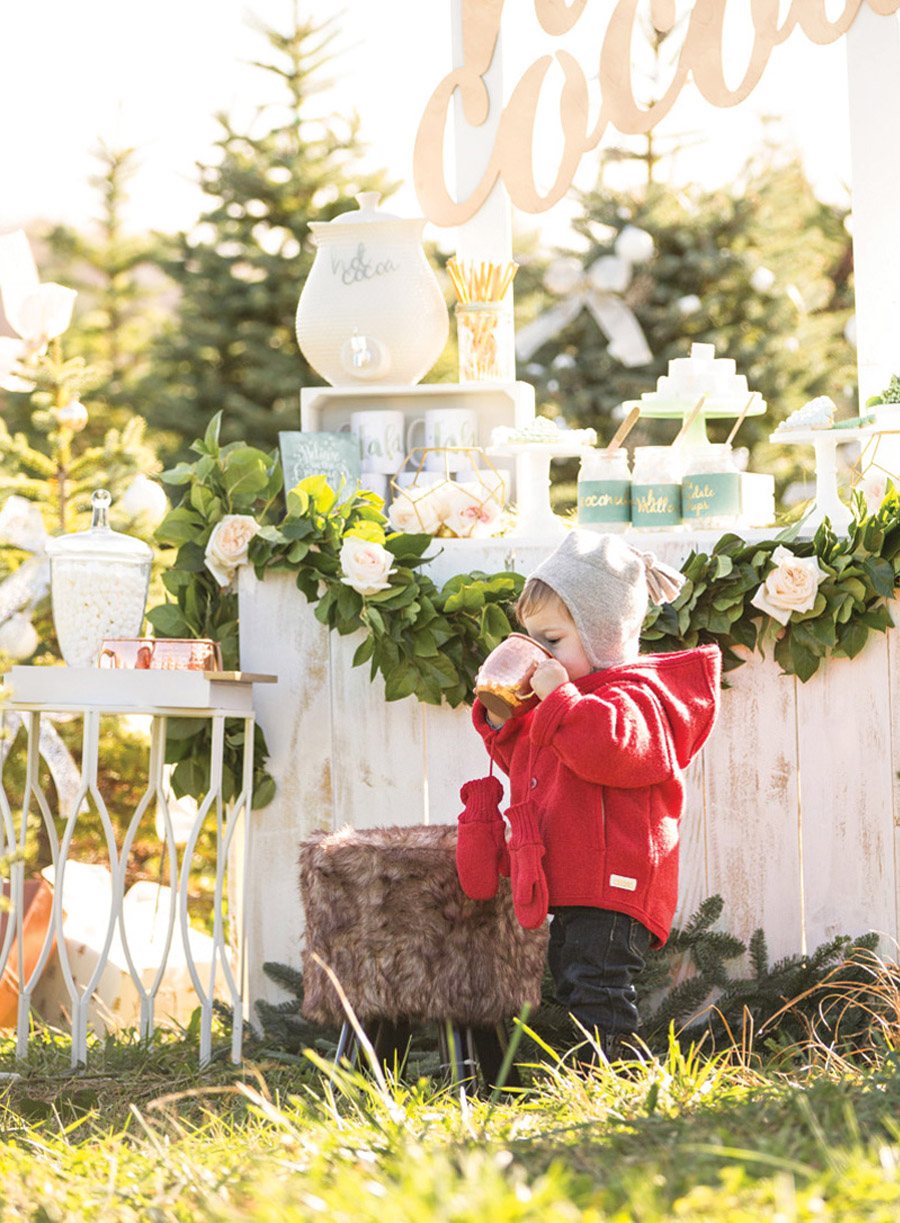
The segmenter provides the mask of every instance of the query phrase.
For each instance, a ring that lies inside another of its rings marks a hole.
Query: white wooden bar
[[[884,950],[895,954],[900,925],[900,729],[893,711],[900,709],[900,635],[875,635],[857,660],[831,660],[808,685],[781,675],[773,659],[756,656],[730,676],[731,687],[723,692],[721,719],[702,755],[688,769],[678,920],[688,917],[705,897],[720,892],[725,903],[721,926],[747,942],[756,928],[765,930],[771,960],[810,949],[837,933],[880,932]],[[254,813],[254,865],[247,899],[251,997],[277,1001],[279,990],[260,970],[264,960],[299,965],[303,921],[297,882],[297,845],[312,828],[453,821],[458,813],[460,784],[487,771],[488,762],[467,710],[418,706],[413,699],[386,704],[381,683],[369,684],[368,665],[350,672],[354,641],[331,641],[289,575],[273,575],[261,583],[243,569],[240,588],[241,658],[247,670],[279,673],[279,684],[257,692],[257,714],[271,749],[270,767],[280,788],[272,805]],[[428,568],[438,585],[457,572],[531,569],[549,551],[508,541],[450,541]],[[692,546],[709,547],[706,537],[677,534],[642,539],[668,561],[680,563]]]

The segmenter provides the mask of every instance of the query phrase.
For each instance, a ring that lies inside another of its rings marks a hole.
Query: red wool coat
[[[511,718],[498,731],[491,727],[482,704],[476,700],[472,719],[498,766],[510,777],[512,805],[532,799],[545,851],[543,863],[551,905],[581,905],[619,911],[634,916],[650,930],[658,944],[666,942],[677,902],[679,829],[684,803],[683,771],[712,731],[718,707],[721,657],[716,645],[676,653],[651,655],[562,684],[541,703]]]

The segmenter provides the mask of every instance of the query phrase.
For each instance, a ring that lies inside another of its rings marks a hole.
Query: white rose
[[[48,536],[39,507],[27,499],[17,495],[10,495],[0,510],[0,542],[26,551],[37,552],[43,551]]]
[[[32,656],[39,645],[39,635],[30,620],[25,614],[17,613],[8,618],[0,627],[0,654],[5,654],[14,661],[19,662]]]
[[[397,494],[391,504],[388,514],[389,521],[395,530],[415,534],[422,533],[435,534],[441,525],[439,497],[430,489],[417,489],[409,488]]]
[[[445,526],[456,536],[462,538],[486,537],[494,534],[502,511],[502,504],[490,495],[489,491],[479,484],[458,484],[456,488],[456,496],[445,519]]]
[[[345,575],[341,580],[362,595],[369,595],[390,588],[389,576],[397,570],[391,567],[395,558],[387,549],[380,544],[353,536],[348,536],[343,541],[340,553],[340,562],[342,571]]]
[[[259,526],[251,515],[226,515],[215,527],[210,537],[205,550],[205,562],[206,566],[220,586],[224,587],[230,584],[238,567],[247,563],[249,542],[259,532]]]
[[[815,602],[819,586],[829,575],[820,569],[817,558],[813,557],[802,559],[795,556],[785,547],[780,546],[772,553],[772,559],[776,566],[768,575],[751,600],[751,604],[774,618],[785,626],[793,613],[810,611]]]
[[[138,474],[128,487],[118,502],[118,509],[132,519],[144,519],[150,527],[157,527],[168,511],[169,505],[166,494],[160,484],[143,474]]]

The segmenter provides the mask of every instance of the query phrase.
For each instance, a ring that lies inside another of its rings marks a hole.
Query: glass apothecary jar
[[[487,302],[457,303],[456,310],[460,382],[514,382],[516,377],[513,312],[505,302]]]
[[[684,521],[698,526],[716,529],[734,526],[741,515],[741,477],[730,444],[721,443],[702,446],[689,453],[686,459],[682,487],[682,512]]]
[[[142,541],[111,529],[108,519],[111,497],[107,490],[96,490],[92,496],[92,523],[88,530],[51,539],[47,546],[51,569],[51,593],[54,624],[61,652],[66,663],[74,667],[90,667],[106,638],[138,637],[143,623],[152,559],[152,549]]]
[[[578,510],[577,517],[579,525],[611,532],[625,530],[631,521],[631,504],[632,482],[627,452],[623,447],[609,453],[604,449],[585,450],[582,454],[577,487]]]
[[[683,468],[683,454],[678,448],[670,446],[635,447],[632,492],[632,526],[643,529],[669,528],[681,524],[681,499]]]

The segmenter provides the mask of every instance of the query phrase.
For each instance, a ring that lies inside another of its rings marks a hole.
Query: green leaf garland
[[[182,489],[181,499],[157,529],[157,540],[178,550],[164,581],[172,600],[152,609],[147,616],[159,637],[208,636],[221,643],[225,668],[238,668],[238,598],[231,587],[221,588],[206,567],[203,552],[216,526],[227,514],[251,515],[260,528],[249,544],[249,560],[260,579],[268,572],[290,571],[321,622],[340,635],[365,634],[353,657],[353,666],[369,665],[371,679],[381,673],[389,702],[413,695],[425,703],[457,706],[472,699],[473,680],[482,659],[513,629],[508,615],[526,580],[514,572],[459,574],[439,588],[420,570],[434,541],[430,535],[392,534],[375,493],[331,489],[321,475],[303,480],[283,498],[279,457],[239,443],[219,445],[220,413],[191,448],[198,458],[163,474],[172,491]],[[797,540],[796,526],[763,543],[749,543],[733,533],[722,536],[709,555],[693,551],[682,567],[686,582],[674,603],[650,609],[641,643],[646,652],[676,651],[711,642],[721,647],[726,672],[741,666],[752,652],[771,653],[783,672],[808,681],[828,656],[856,657],[872,632],[885,632],[893,623],[887,603],[900,583],[900,496],[891,486],[877,513],[868,515],[860,495],[856,501],[857,516],[846,537],[837,537],[826,521],[811,540]],[[799,559],[814,558],[826,576],[809,611],[792,613],[785,627],[751,604],[751,599],[774,567],[772,555],[781,544]],[[393,559],[389,588],[365,596],[343,581],[340,548],[352,536],[384,547]],[[177,793],[200,793],[209,785],[200,725],[195,734],[180,738],[170,730],[166,760],[176,764],[174,782]],[[264,768],[267,752],[261,731],[257,730],[253,802],[258,807],[271,800],[275,786]],[[226,743],[224,794],[230,799],[239,789],[241,744]]]

